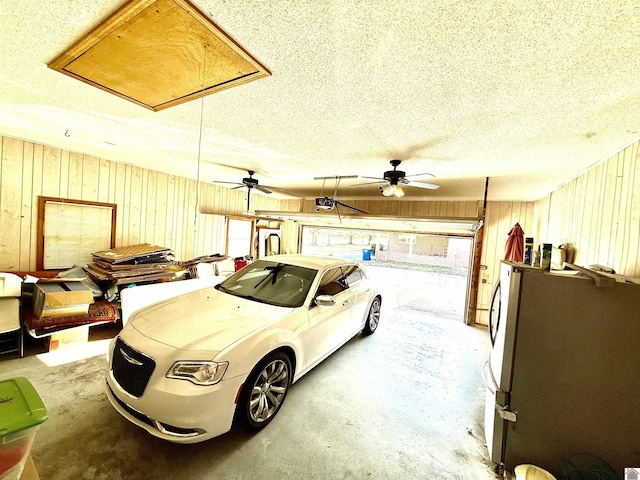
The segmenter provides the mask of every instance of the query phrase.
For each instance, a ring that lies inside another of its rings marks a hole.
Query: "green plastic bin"
[[[23,376],[0,381],[0,479],[7,480],[16,480],[20,478],[33,442],[39,427],[48,417],[45,406],[32,384]]]

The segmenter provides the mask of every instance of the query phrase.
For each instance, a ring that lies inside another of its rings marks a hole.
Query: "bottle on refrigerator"
[[[534,238],[532,237],[526,237],[525,240],[524,259],[524,263],[528,265],[533,265],[533,252]]]

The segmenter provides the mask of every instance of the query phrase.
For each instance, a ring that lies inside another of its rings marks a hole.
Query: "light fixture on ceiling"
[[[383,196],[392,196],[401,197],[405,195],[405,194],[402,188],[398,185],[393,185],[389,184],[379,188]]]

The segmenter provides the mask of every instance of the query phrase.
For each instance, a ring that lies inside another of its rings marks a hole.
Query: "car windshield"
[[[281,263],[258,260],[248,265],[215,287],[222,292],[263,303],[279,306],[290,307],[299,307],[304,303],[312,283],[318,272],[314,269]]]

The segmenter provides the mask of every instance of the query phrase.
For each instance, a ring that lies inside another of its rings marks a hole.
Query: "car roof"
[[[348,264],[358,264],[355,261],[337,257],[325,256],[290,254],[284,254],[280,255],[274,255],[261,258],[260,260],[270,261],[294,265],[321,270],[327,267]]]

